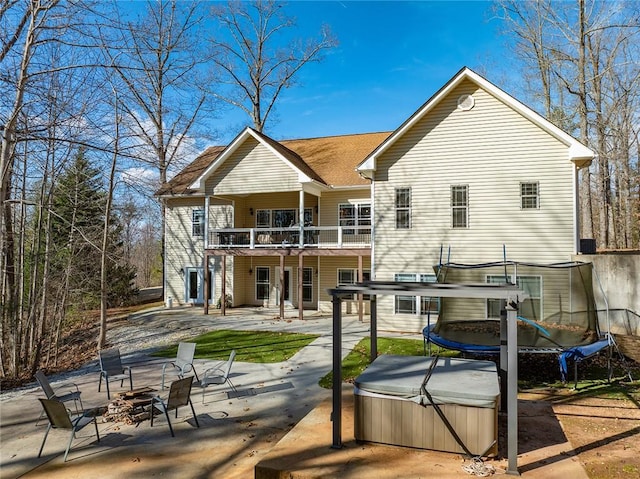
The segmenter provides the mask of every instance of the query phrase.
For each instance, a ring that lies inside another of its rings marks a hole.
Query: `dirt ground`
[[[584,466],[590,479],[636,478],[640,477],[640,403],[638,395],[639,389],[636,382],[635,388],[630,388],[634,392],[623,399],[609,399],[590,396],[590,392],[576,392],[570,389],[556,390],[534,390],[521,393],[519,398],[539,401],[536,415],[547,416],[553,411],[558,419],[565,435],[574,447],[574,452]],[[532,417],[522,419],[520,426],[520,434],[524,434],[527,447],[536,448],[535,440],[544,444],[546,434],[553,435],[554,431],[545,428],[542,422],[538,423],[539,418]]]

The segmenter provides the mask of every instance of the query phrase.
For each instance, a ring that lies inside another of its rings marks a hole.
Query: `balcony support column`
[[[221,256],[221,273],[222,277],[221,286],[221,304],[220,308],[222,317],[226,315],[226,255]]]
[[[357,296],[358,306],[358,317],[360,322],[363,322],[364,318],[364,313],[363,294],[359,293]],[[358,255],[358,264],[357,281],[362,284],[363,281],[363,259],[362,255]]]
[[[304,190],[300,190],[299,195],[299,216],[298,220],[299,234],[299,247],[302,248],[304,244],[304,194],[305,196]]]
[[[298,283],[297,281],[298,287],[298,316],[300,320],[303,320],[304,299],[303,296],[303,281],[304,259],[304,255],[298,255]]]
[[[204,286],[204,315],[209,315],[209,300],[210,284],[211,278],[209,272],[209,256],[207,252],[205,252],[204,257],[203,266]]]
[[[279,297],[279,309],[280,319],[284,319],[284,303],[285,283],[285,269],[284,271],[285,266],[284,255],[280,255],[279,281],[280,286]]]
[[[205,200],[204,211],[204,238],[203,244],[204,242],[204,248],[207,249],[209,245],[209,214],[210,200],[209,196],[205,195],[204,202]]]

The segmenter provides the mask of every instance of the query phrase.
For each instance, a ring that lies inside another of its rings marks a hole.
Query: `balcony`
[[[339,226],[319,227],[312,226],[301,228],[297,227],[279,228],[233,228],[217,229],[209,231],[206,249],[222,249],[226,248],[241,249],[278,248],[362,248],[371,246],[371,226]]]

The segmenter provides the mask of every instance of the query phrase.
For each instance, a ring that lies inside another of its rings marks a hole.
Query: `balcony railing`
[[[277,228],[230,228],[209,230],[207,248],[211,249],[228,248],[314,248],[338,248],[369,247],[371,243],[371,226],[351,226],[345,227],[333,226],[331,227],[304,227],[301,231],[299,227]]]

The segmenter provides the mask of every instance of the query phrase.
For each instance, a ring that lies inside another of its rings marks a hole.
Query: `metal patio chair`
[[[47,399],[56,399],[63,403],[74,401],[75,414],[79,414],[83,410],[83,406],[81,398],[81,392],[75,383],[71,383],[75,389],[63,394],[57,393],[56,394],[43,370],[38,370],[35,374],[35,379],[43,391]],[[36,427],[45,415],[44,408],[36,422]],[[78,408],[78,401],[80,404],[80,408]]]
[[[179,342],[177,355],[174,360],[167,362],[163,365],[161,387],[164,391],[165,375],[167,366],[172,366],[179,378],[183,378],[185,374],[193,371],[196,380],[199,380],[195,367],[193,364],[196,345],[196,343]]]
[[[65,429],[70,431],[70,437],[66,448],[63,462],[66,462],[70,448],[76,433],[92,422],[94,425],[98,443],[100,440],[96,418],[95,411],[88,411],[76,417],[72,418],[69,413],[63,402],[57,399],[49,399],[39,398],[45,413],[49,419],[49,423],[38,454],[40,458],[42,453],[46,440],[51,429]]]
[[[178,408],[183,406],[190,405],[194,420],[198,428],[200,427],[197,418],[193,404],[190,398],[190,394],[193,381],[193,376],[188,376],[183,378],[176,380],[171,383],[169,393],[166,399],[163,399],[159,396],[153,397],[150,414],[150,422],[152,428],[154,420],[154,407],[164,413],[167,420],[172,437],[175,437],[169,416],[169,411],[174,410],[177,419]]]
[[[236,351],[232,350],[227,361],[223,361],[206,370],[200,383],[202,390],[202,401],[204,405],[205,390],[208,385],[219,385],[227,383],[235,393],[236,389],[230,378],[231,368],[236,356]]]
[[[101,390],[102,379],[105,379],[107,394],[108,399],[110,399],[109,381],[120,380],[122,388],[125,379],[129,378],[130,390],[133,390],[133,385],[131,369],[129,366],[123,366],[121,359],[120,353],[118,348],[111,348],[109,349],[104,349],[99,351],[99,360],[101,369],[100,374],[98,391],[100,392]]]

